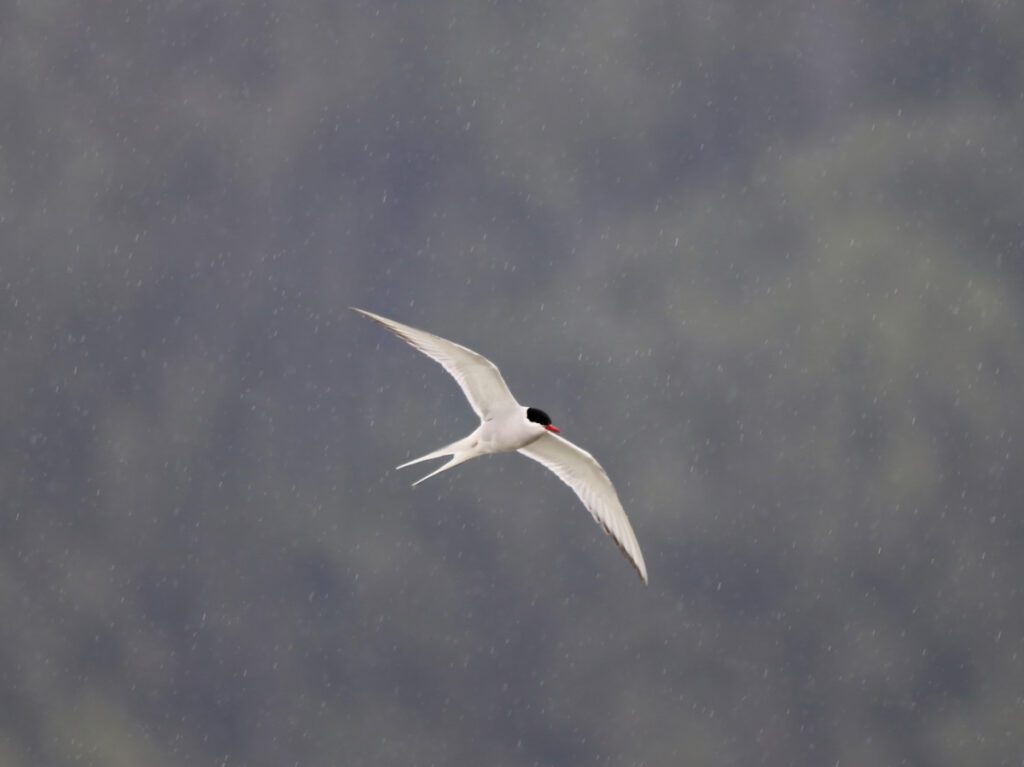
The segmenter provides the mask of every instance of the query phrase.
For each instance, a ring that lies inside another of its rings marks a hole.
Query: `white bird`
[[[467,437],[397,467],[399,469],[428,460],[451,455],[449,461],[413,484],[417,484],[448,469],[482,455],[516,451],[544,465],[573,490],[596,521],[615,542],[646,584],[648,580],[645,562],[634,532],[608,475],[592,455],[558,435],[559,431],[545,412],[537,408],[521,406],[512,395],[496,366],[486,358],[459,344],[358,308],[350,307],[355,311],[375,321],[440,364],[456,380],[473,409],[481,420],[480,426]]]

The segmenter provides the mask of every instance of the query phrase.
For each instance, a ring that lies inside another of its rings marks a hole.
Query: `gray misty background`
[[[0,2],[0,765],[42,765],[1019,765],[1024,752],[1024,473],[1021,469],[1024,375],[1024,4],[994,0],[517,3],[285,2],[62,3]],[[594,451],[617,483],[650,565],[648,589],[557,478],[517,455],[481,459],[410,490],[420,471],[390,468],[470,431],[475,418],[443,370],[348,308],[357,304],[465,343],[495,359],[522,402],[549,410],[567,437]]]

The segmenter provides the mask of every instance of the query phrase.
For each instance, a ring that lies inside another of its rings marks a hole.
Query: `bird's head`
[[[526,417],[528,421],[535,423],[542,427],[546,430],[555,433],[561,432],[557,427],[553,425],[551,419],[546,412],[537,408],[529,407],[526,411]]]

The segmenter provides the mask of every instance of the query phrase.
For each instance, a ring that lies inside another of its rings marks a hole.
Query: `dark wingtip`
[[[613,541],[627,561],[633,568],[645,586],[649,585],[649,581],[647,576],[644,571],[640,567],[639,563],[632,557],[623,544],[607,525],[601,522],[601,526],[608,537]]]

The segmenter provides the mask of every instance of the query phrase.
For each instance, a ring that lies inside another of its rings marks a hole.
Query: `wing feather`
[[[648,582],[647,570],[641,550],[631,525],[610,479],[605,471],[591,454],[568,441],[549,432],[528,446],[519,449],[520,453],[544,465],[572,489],[597,522],[612,539],[635,568],[644,582]]]
[[[456,380],[474,411],[483,420],[489,419],[494,413],[518,406],[499,370],[491,361],[466,347],[435,335],[355,307],[350,308],[378,323],[400,338],[438,363]]]

